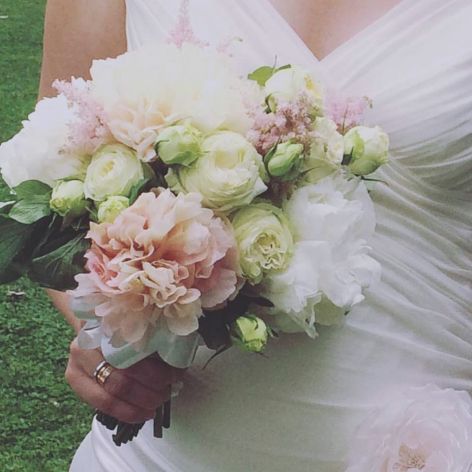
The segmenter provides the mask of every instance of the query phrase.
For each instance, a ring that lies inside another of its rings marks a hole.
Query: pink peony
[[[175,195],[169,190],[161,190],[157,193],[143,193],[134,204],[120,214],[114,223],[92,224],[88,236],[92,241],[91,249],[86,254],[88,273],[76,275],[78,287],[71,293],[75,296],[92,298],[101,293],[102,302],[95,307],[95,315],[101,319],[105,333],[116,343],[129,342],[139,349],[153,333],[159,320],[165,320],[170,331],[178,335],[188,335],[198,329],[198,319],[204,309],[213,308],[223,303],[236,292],[238,281],[234,238],[226,223],[209,209],[202,208],[199,194]]]
[[[392,396],[386,405],[372,412],[360,427],[351,449],[348,472],[470,472],[472,468],[472,401],[468,393],[447,389],[443,390],[435,386],[430,385],[422,388],[411,389],[401,394]]]

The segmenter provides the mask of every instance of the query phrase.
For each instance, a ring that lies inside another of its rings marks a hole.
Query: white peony
[[[27,180],[38,180],[53,187],[56,180],[62,179],[81,174],[84,170],[84,158],[63,151],[69,140],[69,125],[76,120],[76,111],[74,107],[69,107],[67,99],[62,95],[52,98],[45,98],[38,102],[35,109],[23,123],[23,129],[10,140],[0,145],[0,167],[3,178],[10,187],[14,187]]]
[[[347,472],[470,472],[472,468],[472,401],[468,393],[429,385],[421,388],[413,388],[400,394],[393,395],[386,403],[369,414],[356,433],[349,456]]]
[[[227,56],[206,50],[187,43],[181,48],[168,44],[161,44],[126,53],[114,59],[94,61],[91,70],[94,97],[104,108],[109,128],[117,140],[136,150],[140,159],[147,161],[156,157],[154,146],[158,132],[162,127],[183,119],[200,130],[206,133],[221,129],[229,130],[244,134],[250,129],[251,121],[244,103],[256,89],[254,84],[239,78]]]
[[[329,246],[324,242],[305,241],[295,244],[293,255],[286,271],[272,275],[267,276],[262,286],[261,294],[266,297],[274,304],[275,308],[267,312],[275,317],[275,326],[285,332],[298,332],[303,331],[312,337],[316,336],[314,305],[321,301],[320,281],[321,273],[320,268],[329,263]]]
[[[363,290],[378,281],[380,274],[380,265],[370,257],[367,243],[375,229],[375,216],[372,204],[364,184],[358,178],[348,181],[341,172],[321,180],[318,184],[306,186],[295,191],[290,199],[284,205],[284,211],[290,221],[296,241],[294,255],[286,272],[268,277],[264,284],[264,295],[300,326],[306,327],[314,320],[320,324],[334,324],[340,321],[344,312],[364,299]]]

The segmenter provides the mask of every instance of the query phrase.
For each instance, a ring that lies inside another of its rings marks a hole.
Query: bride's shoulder
[[[68,79],[72,76],[87,78],[92,60],[96,58],[113,57],[126,50],[126,38],[125,25],[126,13],[125,0],[52,0],[48,0],[46,10],[45,22],[43,59],[41,75],[40,95],[49,95],[54,94],[50,84],[57,78]]]

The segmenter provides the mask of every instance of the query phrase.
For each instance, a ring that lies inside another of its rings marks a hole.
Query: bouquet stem
[[[96,415],[97,420],[109,430],[116,430],[112,437],[114,443],[118,447],[131,441],[136,437],[144,425],[144,423],[133,424],[122,422],[111,416],[97,410]],[[163,438],[163,428],[167,430],[170,426],[171,402],[169,399],[165,404],[159,407],[156,411],[153,424],[154,436],[156,438]]]

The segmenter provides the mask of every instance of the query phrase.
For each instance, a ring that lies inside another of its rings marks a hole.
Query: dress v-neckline
[[[340,51],[344,49],[384,22],[388,20],[402,8],[411,0],[401,0],[394,6],[389,9],[369,24],[344,41],[323,57],[319,59],[317,56],[288,21],[277,9],[270,0],[264,0],[270,10],[283,22],[286,27],[292,31],[306,50],[310,53],[312,57],[320,63],[324,63],[328,61]]]

